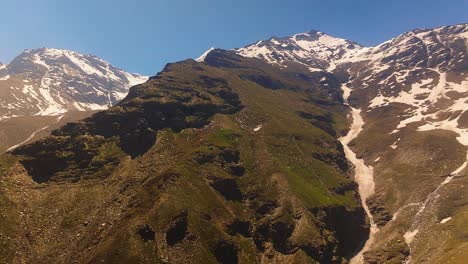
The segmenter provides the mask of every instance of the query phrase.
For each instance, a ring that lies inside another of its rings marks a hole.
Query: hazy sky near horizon
[[[74,50],[83,53],[96,55],[127,71],[152,75],[161,70],[166,63],[196,57],[212,46],[227,49],[238,47],[272,36],[284,36],[316,29],[338,37],[350,39],[367,46],[378,44],[406,31],[417,28],[429,28],[438,26],[468,22],[468,0],[394,0],[388,1],[366,0],[234,0],[80,0],[0,0],[0,13],[2,21],[0,25],[0,62],[7,63],[25,49],[48,47]]]

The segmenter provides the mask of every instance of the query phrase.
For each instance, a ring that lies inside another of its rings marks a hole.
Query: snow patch
[[[400,140],[400,138],[398,138],[390,147],[390,148],[395,149],[399,146],[397,145]]]
[[[124,74],[128,82],[128,86],[131,87],[132,87],[139,84],[144,83],[147,81],[148,81],[149,77],[148,76],[144,76],[137,74],[132,74],[125,72]],[[118,100],[124,99],[122,98],[125,97],[127,93],[125,93],[125,96],[120,96],[122,97]]]
[[[452,218],[453,217],[450,217],[446,218],[440,221],[440,224],[443,224],[451,220]]]
[[[375,233],[379,230],[377,226],[366,202],[368,197],[374,193],[375,189],[375,185],[373,177],[373,166],[366,166],[366,165],[363,159],[359,159],[349,146],[349,143],[356,138],[363,129],[364,121],[361,116],[361,109],[351,108],[351,113],[353,120],[349,131],[347,135],[340,138],[339,139],[343,146],[346,157],[355,167],[355,174],[354,176],[355,180],[358,184],[358,188],[361,199],[362,205],[370,221],[371,227],[369,237],[361,251],[354,257],[350,261],[351,264],[363,263],[364,259],[363,254],[369,249],[373,242]],[[349,97],[351,89],[345,85],[341,86],[344,96],[346,101]]]
[[[209,53],[215,49],[216,48],[212,47],[206,51],[200,56],[196,59],[194,59],[198,62],[203,62],[206,58]]]
[[[412,243],[415,237],[419,231],[418,229],[414,229],[416,230],[406,232],[404,235],[404,238],[407,245],[408,243],[408,245]]]
[[[259,125],[252,130],[255,132],[259,131],[262,127],[261,123],[260,125]]]
[[[34,54],[34,57],[33,62],[36,64],[43,66],[48,70],[50,69],[50,66],[43,60],[39,54]]]

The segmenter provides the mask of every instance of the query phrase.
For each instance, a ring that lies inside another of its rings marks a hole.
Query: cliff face
[[[344,263],[358,251],[367,237],[369,229],[341,144],[336,139],[347,128],[346,109],[343,105],[339,84],[335,77],[329,73],[281,69],[256,59],[243,58],[230,52],[216,50],[209,53],[202,64],[190,60],[168,65],[163,71],[145,83],[132,88],[128,96],[116,106],[76,123],[71,123],[53,132],[51,136],[20,148],[0,158],[0,226],[0,262],[19,263],[35,263],[53,260],[57,263],[289,263]]]

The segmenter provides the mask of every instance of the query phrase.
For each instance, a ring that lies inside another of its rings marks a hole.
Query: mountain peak
[[[0,99],[0,114],[5,116],[26,115],[55,115],[74,110],[83,111],[104,109],[116,103],[125,97],[130,87],[145,82],[149,77],[127,72],[115,67],[108,62],[93,55],[86,55],[70,50],[43,47],[43,48],[25,50],[7,65],[0,68],[0,87],[7,93],[11,94]]]
[[[325,71],[335,67],[334,63],[350,51],[362,48],[359,44],[345,39],[334,37],[318,30],[311,30],[308,32],[296,34],[283,38],[273,37],[267,40],[262,40],[242,48],[235,50],[239,55],[264,59],[272,64],[284,65],[293,62],[304,66],[308,68],[312,71]]]
[[[198,62],[203,62],[208,54],[216,48],[212,47],[211,47],[200,56],[196,59],[194,60]]]

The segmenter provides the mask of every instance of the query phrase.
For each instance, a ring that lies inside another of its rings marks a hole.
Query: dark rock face
[[[235,264],[239,263],[238,257],[237,254],[238,249],[237,249],[236,245],[231,242],[227,241],[218,241],[214,247],[214,248],[213,252],[218,262],[222,264]]]
[[[248,221],[243,221],[239,219],[235,219],[231,224],[227,225],[227,231],[230,235],[234,236],[236,234],[240,234],[245,237],[251,237],[252,227],[250,222]]]
[[[237,182],[233,179],[216,179],[211,185],[214,189],[220,193],[226,200],[231,200],[238,201],[242,200],[242,194],[238,187]]]
[[[333,207],[327,209],[327,213],[324,221],[330,229],[335,231],[335,234],[339,243],[338,247],[340,252],[346,256],[351,256],[356,253],[357,253],[356,248],[362,248],[365,242],[368,238],[369,230],[369,223],[366,221],[365,212],[356,210],[357,211],[350,211],[343,207]],[[357,242],[361,244],[356,247]]]
[[[142,240],[146,242],[150,241],[154,241],[155,239],[155,233],[149,225],[146,225],[138,229],[137,234],[140,236]]]
[[[177,216],[172,220],[171,224],[166,233],[166,241],[169,246],[173,246],[176,244],[180,242],[186,237],[188,229],[187,214],[187,212],[182,212],[181,214]]]

